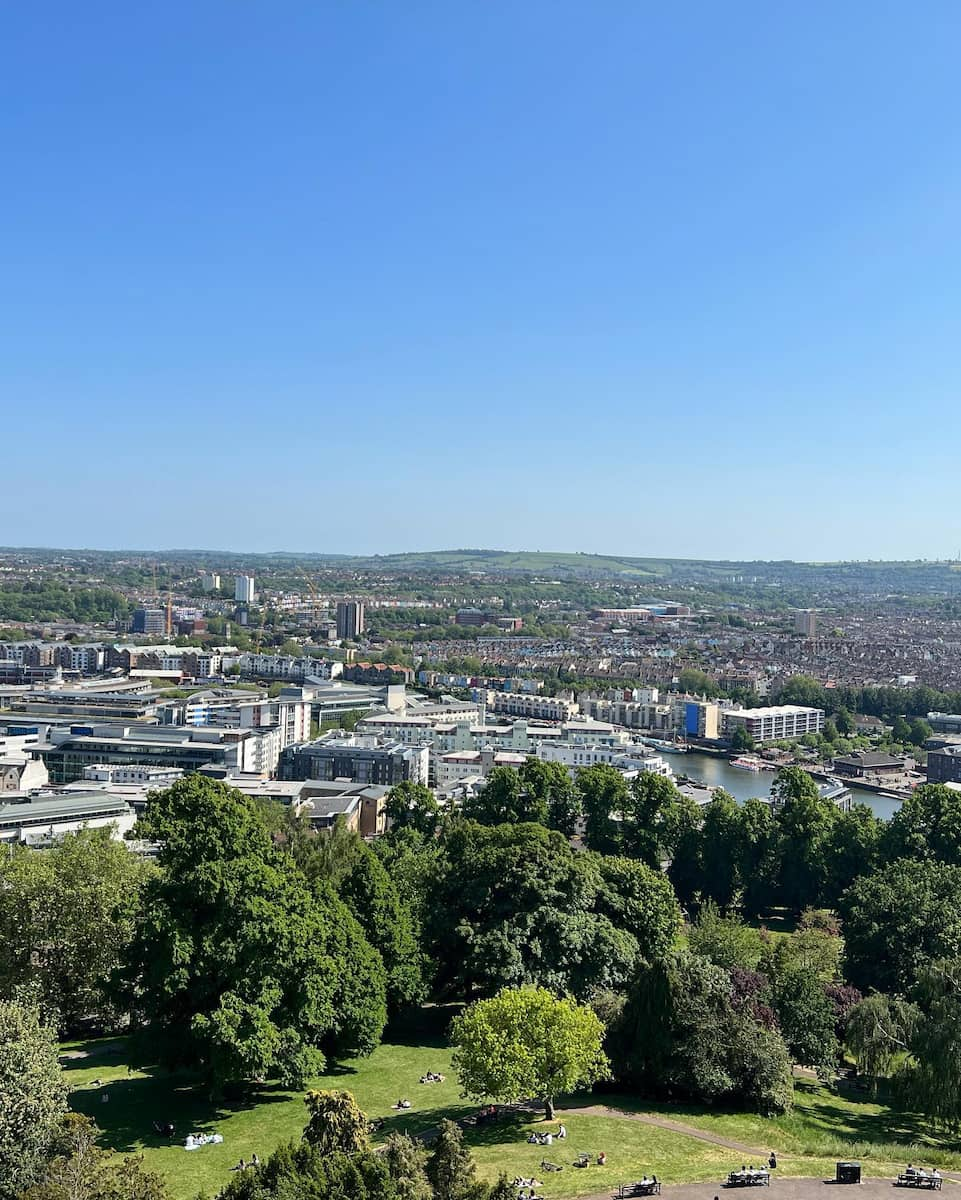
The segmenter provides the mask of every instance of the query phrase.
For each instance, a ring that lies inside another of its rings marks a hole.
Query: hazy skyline
[[[0,543],[115,548],[188,546],[367,554],[470,546],[717,559],[953,558],[961,540],[953,519],[961,334],[961,183],[956,56],[961,12],[954,4],[687,5],[672,9],[633,3],[407,3],[399,5],[172,3],[154,11],[95,1],[82,7],[56,2],[7,10],[0,25],[0,124],[6,172],[0,199],[0,396],[3,402]]]

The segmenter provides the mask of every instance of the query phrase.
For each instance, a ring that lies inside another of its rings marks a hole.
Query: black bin
[[[841,1161],[836,1163],[836,1182],[840,1184],[860,1184],[861,1180],[861,1164],[858,1162],[846,1161]]]

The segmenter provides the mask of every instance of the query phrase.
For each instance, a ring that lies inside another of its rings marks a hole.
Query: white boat
[[[731,767],[755,772],[759,772],[762,768],[762,764],[760,760],[754,757],[747,755],[742,755],[729,761]]]

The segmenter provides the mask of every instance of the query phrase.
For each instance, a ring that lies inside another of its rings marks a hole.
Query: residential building
[[[824,725],[824,711],[817,708],[793,705],[781,705],[751,709],[724,709],[721,713],[721,735],[729,739],[737,728],[744,728],[756,744],[773,741],[799,738],[808,733],[820,733]]]
[[[336,610],[336,632],[338,638],[356,640],[364,630],[365,611],[363,602],[357,601],[342,601],[337,603]]]
[[[541,720],[568,721],[580,710],[578,704],[570,694],[553,697],[510,692],[493,692],[487,691],[486,696],[487,707],[494,713]]]
[[[216,573],[205,573],[200,576],[200,581],[203,591],[208,592],[219,590],[221,586],[221,576]]]
[[[166,626],[166,616],[163,609],[153,608],[139,608],[133,614],[131,632],[149,636],[163,636]]]
[[[343,679],[349,682],[375,684],[385,684],[398,682],[413,683],[414,679],[414,669],[402,665],[364,662],[350,664],[344,667],[341,674]]]
[[[38,789],[46,785],[50,778],[46,767],[42,760],[19,756],[0,758],[0,793],[26,792]]]
[[[933,731],[941,733],[961,733],[961,714],[953,714],[934,711],[927,714],[927,720]]]
[[[961,746],[945,746],[940,748],[929,750],[927,755],[926,776],[928,783],[945,784],[952,783],[961,785]]]
[[[721,708],[718,703],[682,697],[674,703],[673,724],[675,731],[689,738],[716,740],[719,736]]]
[[[485,779],[494,767],[508,767],[519,770],[529,756],[514,752],[487,748],[478,750],[457,750],[439,756],[436,765],[436,788],[445,789],[466,778],[479,776]]]
[[[316,741],[286,748],[280,757],[278,773],[282,780],[349,780],[365,784],[392,786],[405,781],[427,784],[429,773],[429,752],[427,746],[408,746],[396,741],[369,736],[332,733]]]
[[[802,610],[795,613],[794,620],[794,631],[799,634],[807,638],[815,638],[817,629],[817,613],[813,610]]]
[[[255,584],[255,577],[251,575],[240,575],[235,577],[235,603],[243,605],[249,605],[253,603],[256,597]]]

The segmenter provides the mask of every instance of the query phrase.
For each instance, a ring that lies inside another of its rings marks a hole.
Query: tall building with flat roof
[[[342,601],[337,603],[336,612],[336,632],[338,638],[355,640],[364,631],[364,623],[365,611],[363,602],[355,601]]]
[[[240,575],[235,577],[235,601],[239,604],[252,604],[255,598],[255,578],[251,575]]]
[[[808,638],[813,638],[816,634],[817,617],[815,610],[803,610],[796,613],[794,619],[794,632]]]

